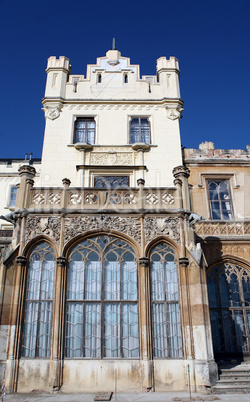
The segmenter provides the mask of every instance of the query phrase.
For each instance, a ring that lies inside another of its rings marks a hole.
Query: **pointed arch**
[[[151,246],[148,250],[149,251],[150,269],[151,297],[152,322],[153,342],[153,352],[154,358],[183,357],[182,347],[181,320],[179,302],[179,289],[178,266],[178,255],[176,250],[170,242],[162,238],[158,238]]]
[[[230,357],[237,357],[241,359],[245,353],[250,353],[250,347],[249,343],[250,333],[250,269],[249,265],[239,257],[225,256],[219,260],[215,261],[208,267],[207,274],[207,281],[212,332],[214,352],[217,359],[225,356]]]
[[[132,244],[120,236],[101,232],[86,236],[81,236],[66,251],[68,262],[66,293],[66,320],[65,343],[65,357],[70,358],[134,358],[139,357],[138,303],[138,292],[137,288],[138,278],[138,254]]]
[[[42,237],[31,244],[26,249],[27,257],[26,280],[24,305],[23,320],[23,326],[21,348],[21,353],[22,357],[50,357],[50,349],[52,325],[53,302],[54,294],[54,282],[56,255],[51,243]]]

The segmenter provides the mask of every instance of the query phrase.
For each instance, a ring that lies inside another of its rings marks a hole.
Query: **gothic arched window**
[[[22,357],[50,357],[51,328],[52,326],[53,299],[54,285],[55,259],[55,255],[51,246],[45,242],[44,242],[37,245],[32,251],[29,258],[27,269],[27,282],[25,296],[24,325],[22,344]]]
[[[250,333],[250,271],[245,268],[229,262],[213,267],[208,273],[207,279],[209,299],[211,324],[212,329],[213,343],[214,351],[216,358],[225,355],[227,356],[235,354],[250,353],[250,347],[249,343]]]
[[[112,236],[100,235],[85,240],[73,247],[69,256],[69,262],[67,283],[66,310],[65,356],[69,358],[135,358],[139,356],[138,317],[137,265],[135,251],[127,242]]]
[[[153,353],[154,357],[164,358],[169,357],[182,357],[182,341],[180,319],[179,299],[178,280],[177,266],[176,259],[176,255],[173,249],[165,243],[161,242],[154,247],[151,252],[150,259],[151,296],[152,319],[153,337]]]

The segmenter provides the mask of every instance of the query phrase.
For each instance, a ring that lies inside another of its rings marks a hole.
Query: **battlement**
[[[171,57],[168,59],[165,57],[161,57],[157,59],[157,70],[158,74],[161,70],[170,69],[174,69],[179,71],[179,63],[177,58],[173,57]]]
[[[70,61],[67,57],[63,56],[60,56],[58,60],[55,56],[52,56],[48,58],[47,67],[46,72],[48,73],[50,69],[57,70],[65,70],[69,71],[70,67]]]

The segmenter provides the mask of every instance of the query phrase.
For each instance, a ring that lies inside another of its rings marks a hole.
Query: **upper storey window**
[[[95,142],[95,122],[94,118],[78,118],[75,123],[74,143],[83,143],[94,144]]]
[[[14,208],[16,203],[17,188],[16,186],[12,186],[11,188],[9,200],[9,206],[10,208]]]
[[[211,218],[214,220],[229,220],[233,219],[233,215],[231,197],[229,187],[229,180],[208,180],[209,203],[210,205]]]
[[[150,144],[150,123],[148,118],[146,117],[132,117],[130,123],[130,142],[131,144],[139,142]]]

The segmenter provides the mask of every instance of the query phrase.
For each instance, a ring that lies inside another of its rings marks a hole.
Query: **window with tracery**
[[[232,354],[240,352],[250,352],[250,346],[249,342],[250,336],[250,271],[243,267],[228,262],[217,266],[209,271],[207,280],[208,286],[211,324],[212,330],[214,352],[217,354]]]
[[[179,299],[178,279],[176,255],[173,249],[165,243],[161,242],[154,247],[151,252],[150,259],[151,296],[152,321],[153,343],[153,355],[158,358],[175,357],[182,357],[182,342],[180,318]]]
[[[233,215],[231,197],[229,187],[229,180],[208,180],[207,183],[208,185],[209,199],[211,218],[214,220],[228,220],[233,219]]]
[[[103,176],[95,176],[94,179],[94,187],[97,188],[128,188],[129,186],[129,176],[111,176],[105,175]]]
[[[51,328],[52,326],[53,299],[54,285],[55,255],[51,246],[44,242],[37,245],[32,251],[29,258],[27,269],[27,280],[25,298],[24,319],[24,323],[22,343],[22,357],[50,357]]]
[[[66,315],[65,356],[69,358],[139,358],[138,311],[137,266],[135,250],[125,241],[108,235],[99,235],[85,240],[73,247],[70,253],[67,280]]]

